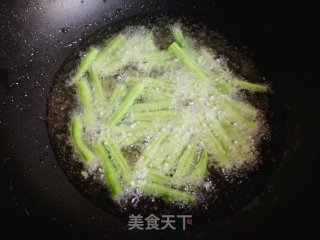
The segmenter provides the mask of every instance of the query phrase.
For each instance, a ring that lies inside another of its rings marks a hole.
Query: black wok
[[[314,233],[318,207],[315,196],[318,177],[317,144],[318,98],[312,55],[313,45],[310,35],[313,21],[310,6],[281,5],[258,1],[160,1],[73,0],[67,1],[23,1],[15,0],[0,2],[0,103],[1,200],[2,216],[5,223],[1,229],[15,238],[21,233],[34,238],[103,238],[156,237],[160,238],[171,237],[233,239],[240,237],[272,237],[276,234],[294,235],[302,234],[306,237]],[[56,159],[49,139],[46,121],[48,96],[56,74],[67,57],[92,34],[110,24],[138,16],[147,16],[160,14],[189,18],[201,22],[215,29],[233,45],[252,58],[255,65],[273,86],[275,92],[273,104],[277,144],[273,144],[275,166],[270,169],[270,174],[260,183],[255,197],[242,208],[221,218],[196,225],[187,231],[156,232],[134,232],[128,231],[126,222],[98,207],[78,192],[61,169]],[[305,11],[309,16],[300,17]]]

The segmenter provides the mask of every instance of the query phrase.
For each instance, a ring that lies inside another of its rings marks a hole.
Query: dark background
[[[250,204],[211,229],[209,223],[204,232],[202,228],[194,228],[186,233],[175,233],[169,236],[201,239],[214,238],[218,239],[253,238],[301,237],[308,238],[317,233],[319,210],[317,195],[319,188],[319,158],[319,93],[317,85],[318,77],[318,44],[315,39],[317,33],[315,8],[306,1],[298,3],[281,3],[266,1],[129,1],[78,0],[8,1],[0,0],[0,7],[0,177],[1,235],[8,234],[14,239],[21,235],[35,239],[76,238],[124,238],[137,235],[126,233],[126,224],[98,208],[80,195],[70,183],[57,164],[47,134],[46,121],[46,103],[51,84],[55,74],[67,56],[87,37],[110,22],[119,20],[131,15],[161,11],[196,15],[211,22],[233,44],[248,52],[262,69],[276,80],[283,94],[283,107],[286,118],[286,141],[281,162],[266,186]],[[168,238],[163,234],[158,234],[159,238]]]

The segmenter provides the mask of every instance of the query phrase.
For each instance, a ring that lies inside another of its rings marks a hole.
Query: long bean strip
[[[96,145],[96,150],[97,154],[101,161],[104,173],[105,182],[106,184],[109,188],[113,197],[117,197],[122,191],[122,189],[121,184],[116,171],[111,162],[109,155],[104,146],[102,142],[98,142]]]
[[[125,185],[128,185],[130,182],[130,170],[127,161],[123,155],[120,149],[112,143],[107,143],[106,146],[113,160],[113,162],[115,166],[120,173],[123,181]]]
[[[93,153],[85,142],[85,141],[83,137],[84,131],[84,127],[81,119],[80,116],[74,116],[71,121],[71,128],[70,126],[71,138],[73,143],[76,149],[81,156],[85,161],[89,161],[95,158],[95,154]]]
[[[118,122],[128,110],[134,102],[139,96],[143,88],[143,84],[139,83],[141,84],[138,84],[129,92],[125,98],[120,104],[118,108],[110,117],[107,122],[108,125],[111,126],[115,126]]]
[[[100,105],[104,104],[105,100],[105,93],[101,82],[98,75],[95,70],[91,67],[90,67],[88,71],[89,77],[93,84],[94,88],[94,96],[96,100],[96,102]]]
[[[144,192],[147,194],[149,194],[162,197],[170,200],[177,201],[183,201],[188,203],[192,203],[194,201],[194,197],[192,194],[178,190],[168,187],[160,185],[153,183],[146,183],[140,186],[139,186],[142,190]]]
[[[194,73],[196,77],[203,81],[206,81],[208,78],[206,74],[204,72],[198,65],[193,58],[192,58],[182,49],[179,46],[176,42],[173,42],[169,47],[169,49],[175,56],[179,58],[182,62],[190,71]]]
[[[126,37],[124,35],[120,34],[112,40],[110,41],[112,42],[108,43],[106,47],[101,51],[97,57],[96,61],[99,63],[100,63],[107,58],[118,48],[126,41]]]
[[[77,83],[86,72],[89,69],[96,58],[99,52],[98,49],[94,48],[90,48],[85,55],[81,61],[77,69],[72,78],[71,83],[72,85]]]
[[[83,111],[85,119],[86,120],[88,125],[90,126],[94,123],[96,116],[93,106],[93,99],[91,87],[87,80],[82,80],[80,81],[79,82],[77,88],[80,101]]]

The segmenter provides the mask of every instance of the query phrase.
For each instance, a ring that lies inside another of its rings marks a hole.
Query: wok
[[[169,237],[233,239],[240,237],[271,237],[275,234],[295,235],[300,234],[306,235],[314,233],[316,224],[312,219],[317,216],[318,205],[315,197],[318,167],[316,139],[317,135],[316,128],[318,121],[316,104],[319,100],[316,88],[311,56],[312,45],[308,27],[312,27],[312,14],[302,19],[297,19],[297,14],[312,9],[306,6],[283,5],[257,1],[180,1],[176,0],[166,1],[123,1],[109,0],[31,1],[27,2],[14,0],[1,2],[0,19],[0,92],[1,104],[0,108],[1,178],[1,201],[2,213],[5,219],[4,232],[9,232],[14,239],[21,231],[26,236],[53,239],[58,237],[69,238],[89,237],[111,239],[115,238],[146,237],[160,238]],[[244,207],[222,217],[191,226],[188,231],[139,232],[128,231],[127,223],[96,205],[83,196],[74,186],[59,166],[48,135],[47,122],[47,101],[53,81],[59,69],[70,54],[74,53],[88,37],[99,30],[121,22],[160,14],[188,18],[211,27],[223,36],[233,45],[250,57],[259,70],[273,86],[275,92],[273,101],[276,144],[272,145],[275,164],[268,170],[269,174],[261,183],[257,183],[256,197],[250,199]]]

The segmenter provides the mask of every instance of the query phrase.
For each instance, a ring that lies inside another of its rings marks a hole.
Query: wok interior
[[[174,23],[178,19],[174,17],[140,17],[122,21],[103,29],[85,42],[80,49],[69,56],[56,76],[49,101],[49,129],[55,151],[60,165],[71,181],[81,193],[96,204],[121,217],[126,220],[129,213],[145,213],[154,212],[161,214],[168,212],[179,212],[187,214],[192,212],[194,216],[202,216],[202,221],[212,218],[217,218],[240,208],[254,197],[276,163],[270,160],[270,156],[273,154],[270,147],[274,143],[272,137],[274,125],[272,115],[274,111],[270,94],[257,96],[253,94],[247,96],[249,101],[266,113],[266,120],[271,127],[270,134],[264,136],[263,141],[257,146],[261,154],[254,165],[250,164],[243,164],[240,168],[234,167],[224,174],[221,170],[211,167],[209,170],[210,174],[208,178],[213,180],[214,187],[209,191],[202,189],[200,194],[203,195],[204,200],[199,206],[186,206],[182,207],[174,204],[169,204],[160,198],[153,199],[150,205],[151,199],[147,196],[142,196],[137,203],[132,197],[123,201],[120,205],[115,203],[108,197],[109,193],[105,186],[95,179],[97,176],[91,175],[88,179],[84,179],[80,173],[84,168],[81,162],[72,160],[75,158],[72,145],[70,145],[69,132],[70,113],[73,111],[75,102],[77,102],[77,97],[74,91],[69,88],[65,83],[68,78],[71,71],[75,68],[78,57],[78,53],[82,51],[92,44],[97,44],[104,40],[108,36],[115,33],[129,25],[144,25],[151,26],[155,23],[161,29],[168,29],[165,27],[169,22]],[[202,28],[207,28],[212,36],[204,39],[204,42],[214,49],[220,54],[229,59],[228,63],[231,69],[253,81],[261,81],[261,76],[257,69],[253,64],[223,38],[207,25],[199,23],[196,19],[188,18],[179,18],[178,21],[185,22],[190,26],[196,23],[200,30],[196,30],[192,33],[195,36],[200,33]]]

